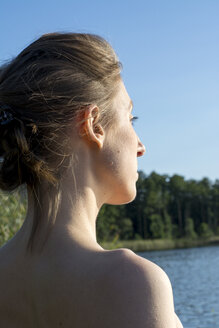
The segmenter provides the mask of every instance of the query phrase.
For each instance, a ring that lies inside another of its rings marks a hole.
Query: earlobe
[[[97,148],[102,148],[105,135],[104,130],[100,123],[98,123],[99,113],[99,108],[93,104],[92,108],[91,106],[83,110],[81,119],[81,123],[79,128],[79,132],[80,136],[87,140],[89,143],[93,143],[97,145],[99,147]]]
[[[104,134],[105,136],[104,131],[101,125],[100,124],[94,125],[93,130],[91,132],[90,136],[92,141],[96,142],[96,143],[100,149],[103,147],[104,136]]]

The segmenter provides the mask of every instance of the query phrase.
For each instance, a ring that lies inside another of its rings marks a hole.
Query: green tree
[[[178,175],[174,175],[170,178],[169,185],[171,196],[171,202],[170,206],[171,210],[171,214],[174,220],[174,221],[178,226],[179,231],[181,236],[182,236],[183,232],[183,227],[184,221],[183,223],[184,214],[183,216],[184,208],[183,209],[184,204],[185,190],[186,186],[185,182],[184,177]]]
[[[197,237],[197,234],[194,229],[194,223],[192,218],[186,218],[185,223],[185,235],[187,238],[194,239]]]
[[[203,222],[200,224],[199,233],[200,237],[204,238],[208,238],[212,236],[213,234],[213,233],[209,227],[207,223]]]
[[[165,238],[170,239],[172,238],[172,233],[173,227],[170,215],[165,211],[164,216],[164,234]]]
[[[21,190],[21,189],[13,193],[6,193],[0,192],[0,246],[6,242],[13,237],[22,225],[26,215],[26,210],[27,204],[25,191]]]
[[[119,238],[122,240],[128,240],[132,239],[133,233],[133,224],[131,220],[132,219],[126,218],[121,218],[119,222],[119,229],[120,227]]]
[[[150,227],[151,235],[153,239],[164,238],[164,224],[162,220],[162,217],[158,214],[152,214],[150,217]]]

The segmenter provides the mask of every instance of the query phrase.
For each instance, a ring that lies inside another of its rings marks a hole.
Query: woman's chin
[[[135,199],[136,195],[136,186],[133,186],[135,187],[131,189],[131,188],[125,192],[124,191],[119,193],[114,193],[113,197],[112,198],[109,203],[110,204],[115,205],[119,205],[126,204],[131,202]]]

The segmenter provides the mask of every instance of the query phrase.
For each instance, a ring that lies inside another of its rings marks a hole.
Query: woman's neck
[[[22,240],[27,242],[31,234],[32,227],[36,214],[36,203],[38,198],[41,205],[40,211],[41,215],[40,220],[40,229],[36,232],[37,236],[36,240],[39,245],[42,245],[44,239],[46,243],[56,245],[60,243],[73,243],[82,248],[100,247],[97,242],[96,235],[96,221],[99,210],[103,203],[98,203],[97,196],[93,188],[88,183],[89,179],[83,185],[83,180],[80,178],[80,186],[78,183],[76,190],[75,185],[71,179],[66,177],[62,182],[59,189],[52,188],[48,189],[48,186],[40,185],[37,192],[38,196],[36,197],[32,190],[28,189],[28,208],[25,221],[18,235],[22,235]],[[47,214],[52,213],[53,207],[57,204],[57,212],[54,220]],[[54,204],[54,199],[56,199],[56,204]]]

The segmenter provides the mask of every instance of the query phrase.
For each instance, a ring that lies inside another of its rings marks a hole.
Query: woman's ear
[[[84,138],[87,142],[96,144],[100,149],[102,148],[105,135],[104,130],[100,123],[98,123],[98,119],[100,115],[99,108],[95,105],[83,109],[80,113],[77,119],[79,127],[79,135]]]

